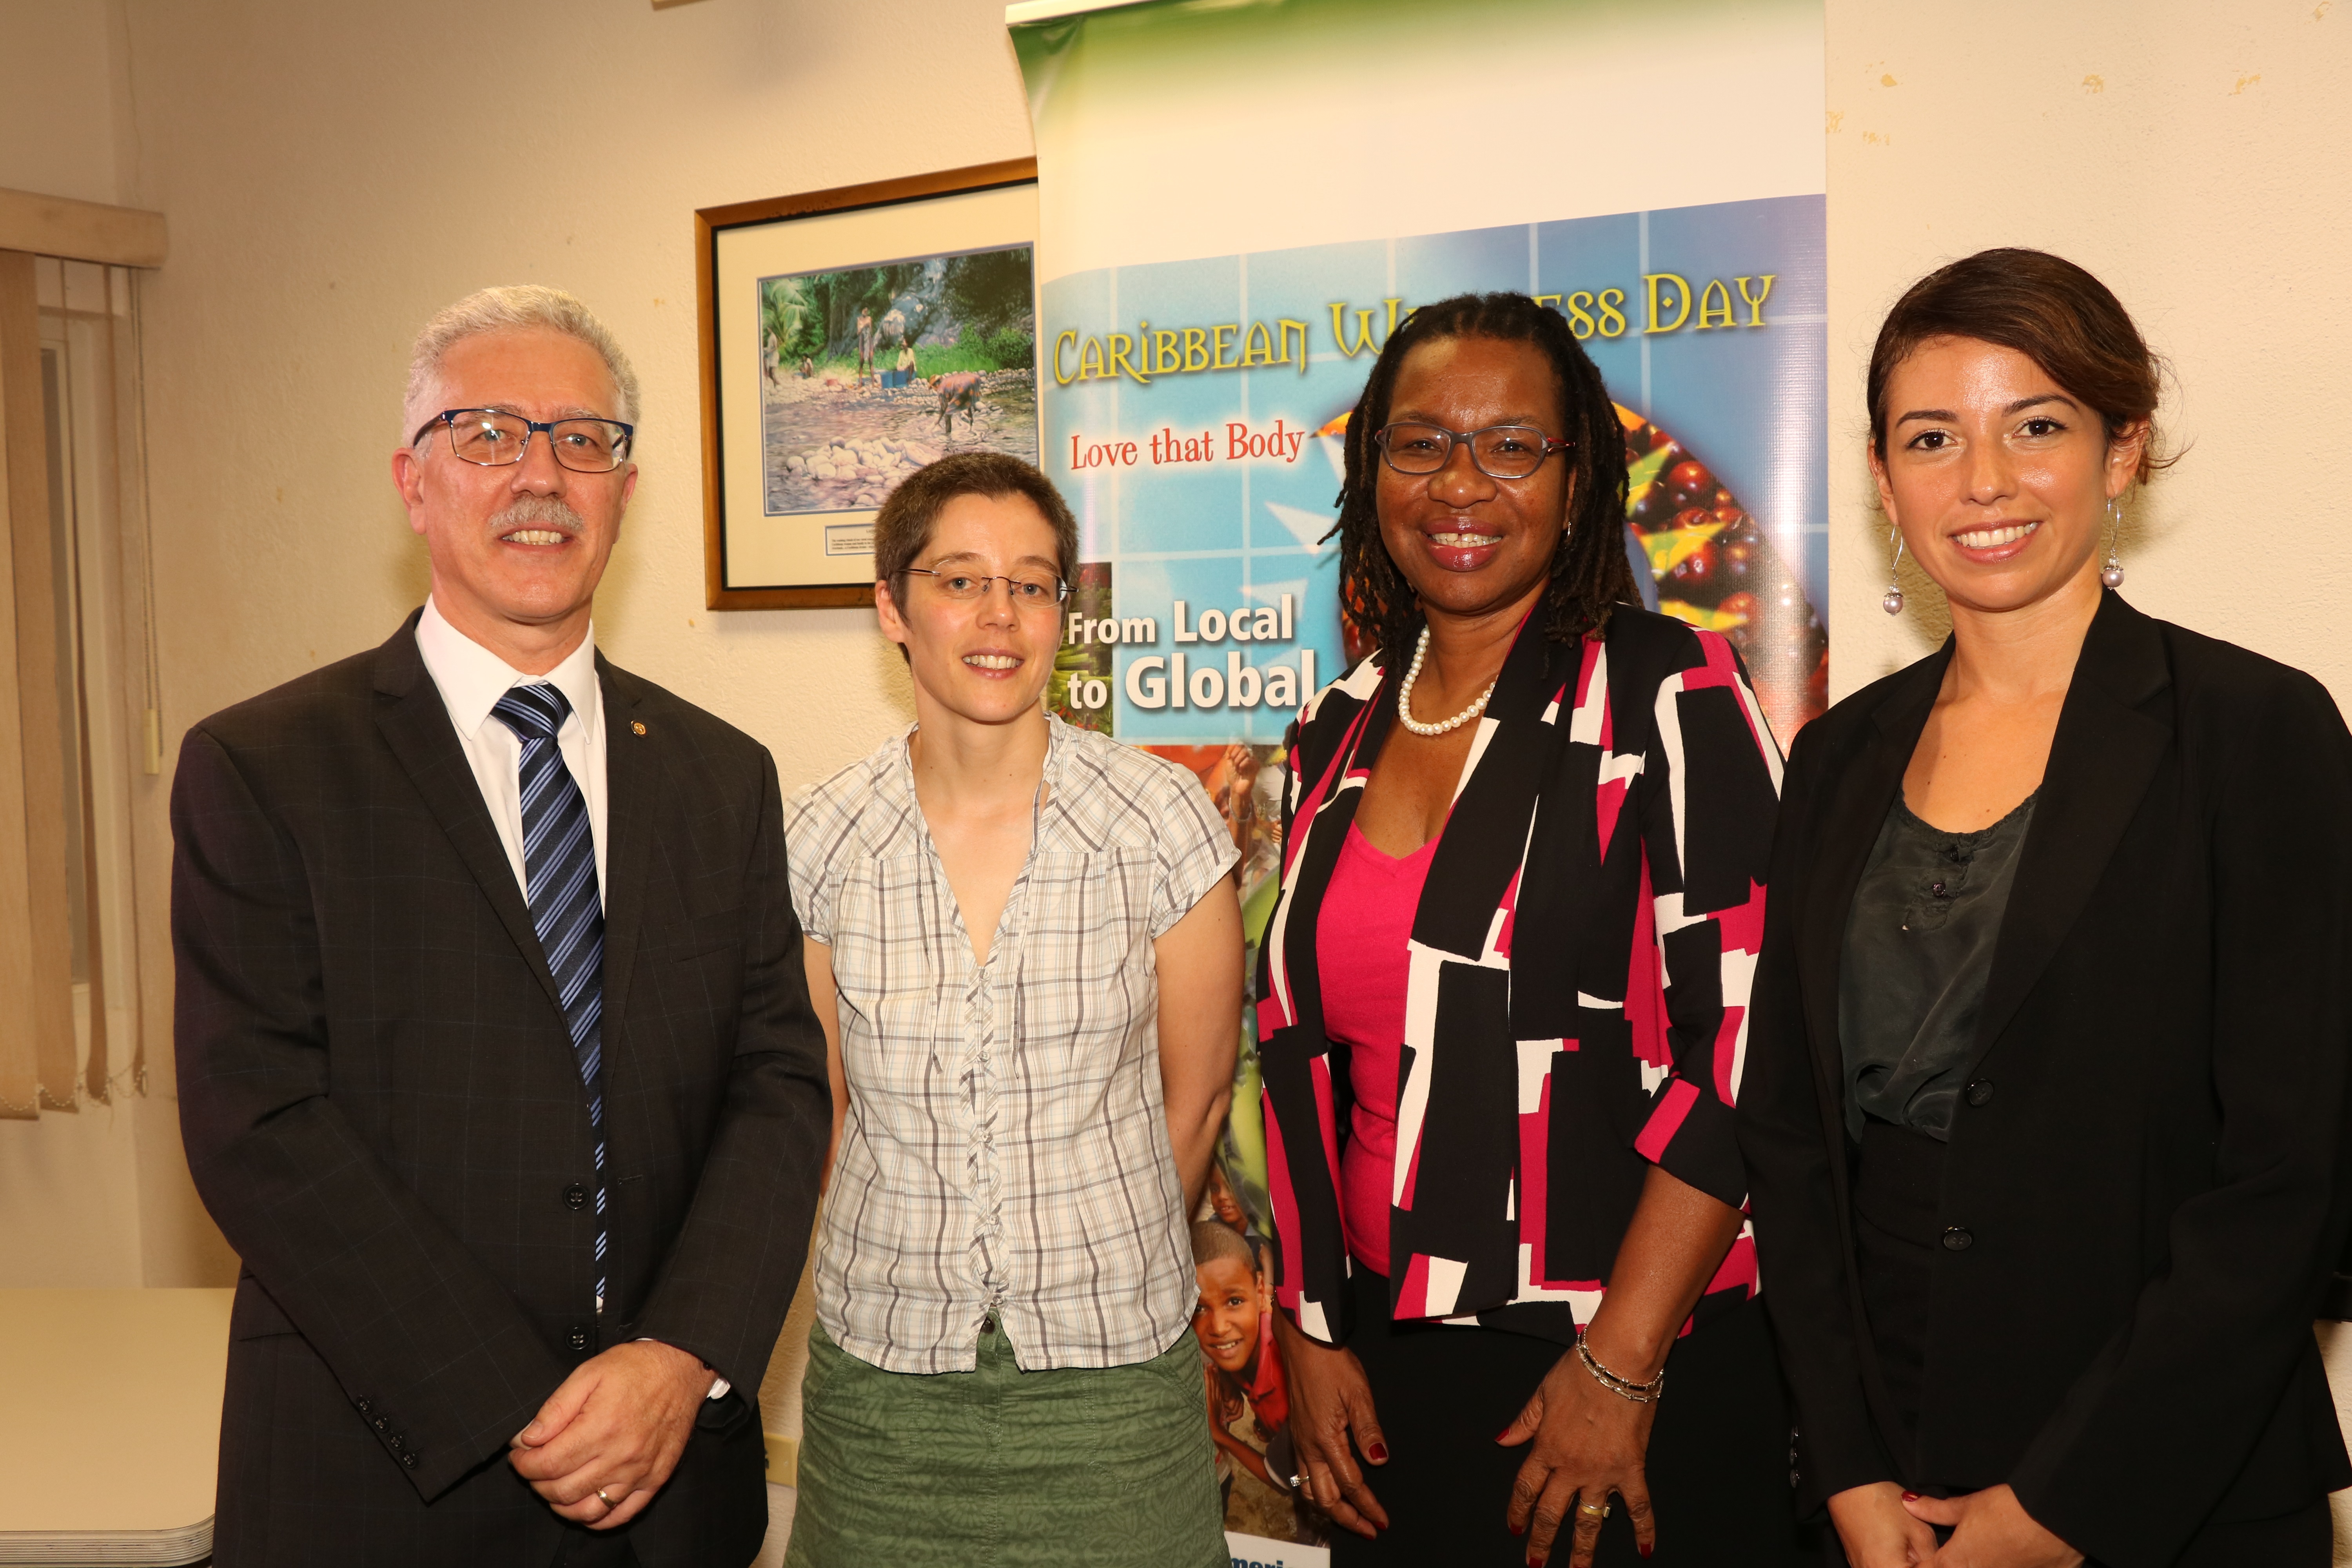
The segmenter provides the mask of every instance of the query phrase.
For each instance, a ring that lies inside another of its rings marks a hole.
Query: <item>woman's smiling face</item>
[[[2135,425],[2109,441],[2100,414],[2066,392],[2032,358],[2016,350],[1969,338],[1931,338],[1897,365],[1885,383],[1885,449],[1871,455],[1882,504],[1912,554],[1956,607],[1990,614],[2019,609],[2069,593],[2094,593],[2106,502],[2123,492],[2134,475],[2147,427]]]
[[[1429,614],[1475,616],[1507,609],[1541,590],[1565,527],[1570,500],[1569,466],[1548,457],[1527,479],[1496,479],[1477,468],[1467,444],[1455,444],[1438,472],[1401,474],[1381,458],[1377,480],[1377,505],[1382,542]],[[1561,389],[1549,359],[1533,343],[1465,335],[1433,339],[1412,349],[1399,368],[1386,415],[1388,423],[1418,421],[1465,433],[1500,425],[1529,425],[1556,438],[1562,435]]]
[[[907,647],[920,717],[932,706],[980,724],[999,724],[1022,719],[1037,710],[1061,638],[1060,605],[1049,599],[1032,605],[1016,604],[1004,576],[1047,584],[1057,580],[1060,567],[1054,527],[1026,497],[963,494],[942,506],[929,542],[915,563],[922,571],[876,584],[877,614],[885,634]],[[944,584],[958,579],[992,579],[977,598],[956,600]]]

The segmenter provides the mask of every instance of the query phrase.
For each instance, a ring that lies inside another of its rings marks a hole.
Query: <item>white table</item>
[[[232,1289],[0,1289],[0,1568],[29,1564],[128,1564],[175,1568],[210,1559],[218,1442]]]

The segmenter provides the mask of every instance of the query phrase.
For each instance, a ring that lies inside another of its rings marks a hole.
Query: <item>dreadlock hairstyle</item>
[[[1570,642],[1605,629],[1613,605],[1639,602],[1624,544],[1627,478],[1622,426],[1601,377],[1575,338],[1564,315],[1521,293],[1496,292],[1482,295],[1465,294],[1417,308],[1391,332],[1378,356],[1346,431],[1344,483],[1338,499],[1339,517],[1329,535],[1338,535],[1343,604],[1360,632],[1381,646],[1383,668],[1397,671],[1408,661],[1423,619],[1414,591],[1391,556],[1381,535],[1376,492],[1381,453],[1373,436],[1388,420],[1393,389],[1402,363],[1414,348],[1432,340],[1471,336],[1532,344],[1552,363],[1559,389],[1570,482],[1568,523],[1553,558],[1541,610],[1547,637]]]

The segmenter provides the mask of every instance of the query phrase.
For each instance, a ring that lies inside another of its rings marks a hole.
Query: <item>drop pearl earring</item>
[[[1889,585],[1881,601],[1882,607],[1888,616],[1898,616],[1905,608],[1905,596],[1900,589],[1898,571],[1903,550],[1903,541],[1898,526],[1889,530],[1895,547],[1893,561],[1890,565],[1890,577]]]
[[[2107,503],[2106,509],[2111,526],[2110,546],[2099,578],[2106,590],[2119,590],[2126,579],[2126,573],[2120,563],[2116,546],[2122,522],[2122,510],[2119,500],[2111,499]]]

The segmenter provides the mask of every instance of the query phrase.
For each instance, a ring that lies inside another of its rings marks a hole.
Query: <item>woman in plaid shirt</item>
[[[810,988],[828,1033],[837,1131],[814,1260],[818,1321],[807,1374],[798,1504],[788,1563],[811,1568],[1124,1563],[1220,1568],[1227,1560],[1190,1318],[1196,1296],[1188,1231],[1230,1095],[1241,994],[1241,941],[1231,837],[1190,772],[1044,711],[1077,538],[1067,505],[1036,468],[1006,456],[969,452],[931,464],[898,488],[877,519],[877,612],[909,663],[919,723],[799,798],[786,813],[794,902],[806,931]]]

